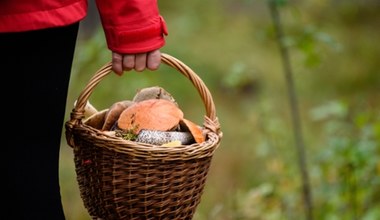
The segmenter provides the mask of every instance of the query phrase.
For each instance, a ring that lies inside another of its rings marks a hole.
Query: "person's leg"
[[[0,213],[0,217],[5,214],[9,219],[22,220],[60,220],[65,219],[61,201],[59,181],[59,152],[69,81],[78,29],[78,23],[65,27],[20,33],[0,34],[0,74],[4,77],[3,82],[2,93],[4,110],[10,112],[7,117],[6,134],[2,146],[2,156],[5,162],[5,182],[7,194],[2,204],[6,204],[5,213]]]

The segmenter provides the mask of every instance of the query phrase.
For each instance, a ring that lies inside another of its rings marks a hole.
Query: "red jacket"
[[[123,53],[139,53],[161,48],[165,44],[164,35],[168,35],[165,23],[159,12],[157,4],[157,0],[96,0],[97,5],[109,49],[116,52]],[[53,27],[65,26],[82,20],[87,15],[87,0],[0,0],[0,32],[17,32],[35,30]]]

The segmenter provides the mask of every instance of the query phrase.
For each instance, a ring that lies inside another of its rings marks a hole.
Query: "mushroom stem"
[[[89,117],[94,114],[98,113],[98,111],[88,100],[85,107],[85,117]]]

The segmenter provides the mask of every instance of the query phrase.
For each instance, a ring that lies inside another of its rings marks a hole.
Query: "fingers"
[[[114,52],[112,54],[112,68],[115,73],[119,75],[123,75],[123,71],[130,71],[134,69],[135,71],[140,72],[144,71],[146,69],[153,70],[157,70],[159,67],[161,63],[161,54],[160,50],[155,50],[147,53],[131,54],[121,54]]]
[[[121,75],[123,72],[123,56],[121,54],[115,53],[113,51],[112,56],[112,69],[116,74]]]
[[[158,50],[156,50],[149,53],[147,59],[147,63],[146,65],[148,69],[153,70],[157,70],[159,67],[161,63],[161,52]]]
[[[131,54],[128,54],[123,56],[123,70],[128,71],[129,71],[135,68],[135,55]]]
[[[147,65],[147,54],[145,53],[140,53],[142,54],[137,54],[135,57],[135,65],[134,69],[138,72],[140,72],[144,70],[145,70],[145,69]]]

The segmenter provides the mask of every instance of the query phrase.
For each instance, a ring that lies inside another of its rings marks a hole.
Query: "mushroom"
[[[161,145],[173,142],[180,143],[176,145],[186,145],[194,143],[194,139],[191,133],[190,132],[170,131],[164,131],[150,130],[144,129],[140,131],[135,140],[137,142],[147,143],[157,145]]]
[[[192,135],[196,143],[201,143],[205,141],[205,136],[204,138],[203,132],[200,126],[199,126],[193,122],[187,119],[183,118],[179,121],[181,128],[182,131],[189,131]]]
[[[121,113],[117,122],[117,127],[122,130],[129,132],[133,131],[133,133],[138,134],[140,130],[145,129],[152,130],[167,131],[172,130],[178,128],[179,122],[183,117],[183,113],[181,109],[174,103],[170,101],[163,99],[149,99],[147,100],[141,101],[134,104],[127,108]]]
[[[181,141],[175,140],[176,141],[172,141],[167,143],[162,144],[161,146],[169,147],[180,146],[182,144]]]
[[[103,132],[104,131],[107,130],[111,130],[111,129],[114,125],[118,119],[122,111],[123,111],[127,108],[133,104],[133,102],[129,100],[125,100],[123,101],[115,102],[109,109],[106,114],[105,117],[104,123],[102,127]]]
[[[174,103],[178,106],[175,100],[171,94],[164,89],[158,86],[154,86],[152,87],[144,88],[138,91],[134,97],[133,100],[135,102],[139,102],[150,99],[162,99],[170,101]]]
[[[84,124],[85,124],[92,127],[97,129],[101,129],[104,123],[105,115],[108,110],[109,109],[105,109],[103,110],[98,112],[92,115],[91,116],[84,120]]]
[[[84,114],[85,118],[87,118],[93,115],[94,114],[98,113],[98,110],[88,101],[87,100],[84,110],[85,110]],[[74,103],[74,107],[75,107],[77,103],[77,99]]]

